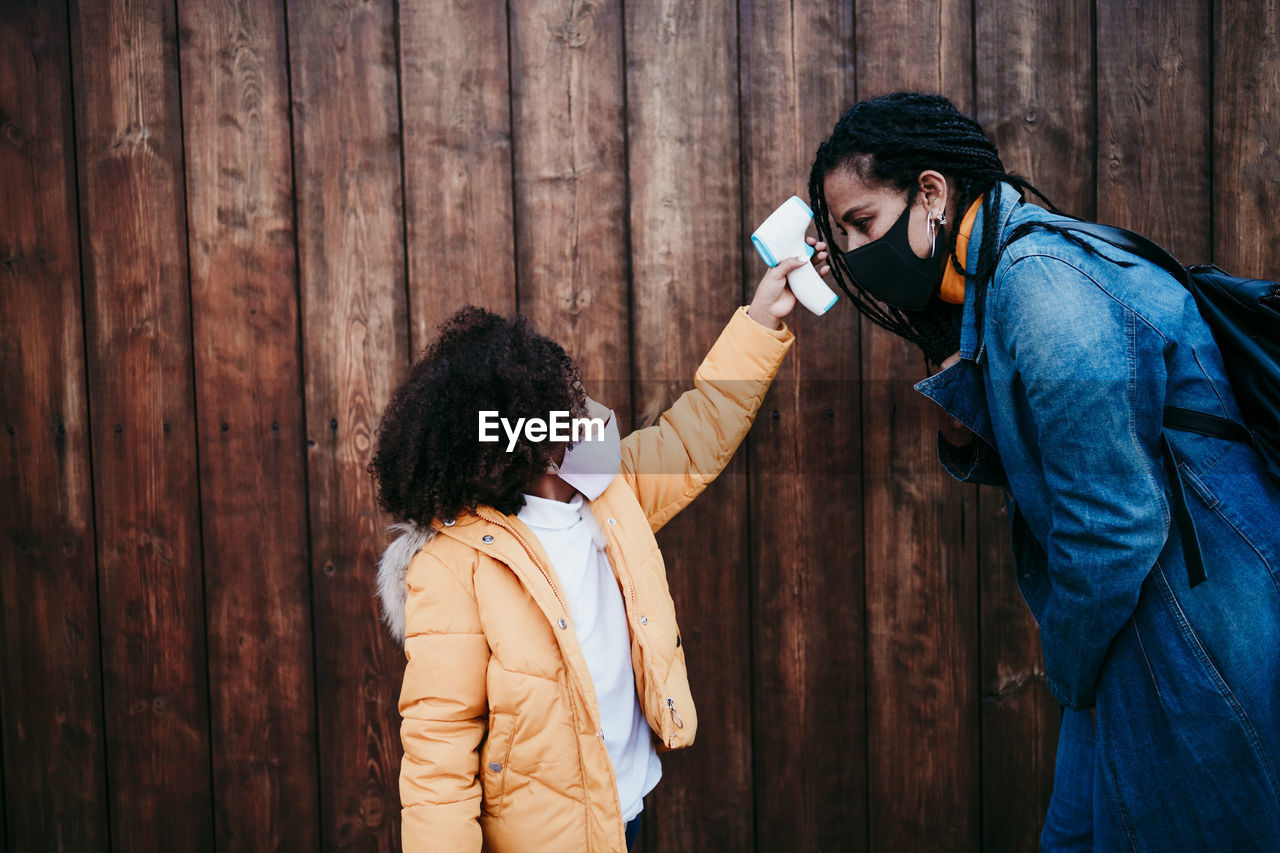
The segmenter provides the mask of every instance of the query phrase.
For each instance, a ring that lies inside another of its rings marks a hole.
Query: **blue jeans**
[[[632,850],[640,828],[641,822],[641,818],[639,814],[628,822],[625,827],[625,838],[628,851]]]
[[[1093,850],[1093,811],[1095,740],[1094,721],[1090,712],[1064,709],[1059,736],[1052,794],[1040,840],[1041,850],[1045,853],[1086,853]]]

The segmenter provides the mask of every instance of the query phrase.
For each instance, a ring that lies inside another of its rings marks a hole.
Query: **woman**
[[[1018,583],[1040,627],[1049,690],[1066,707],[1053,800],[1042,842],[1050,850],[1091,844],[1101,850],[1280,850],[1280,523],[1280,494],[1251,445],[1161,428],[1166,404],[1240,420],[1217,346],[1186,289],[1152,263],[1054,226],[1067,218],[1028,201],[1035,188],[1006,171],[982,128],[941,97],[902,92],[858,103],[841,118],[811,167],[810,194],[819,229],[832,248],[832,275],[865,315],[921,347],[927,361],[943,369],[915,386],[951,416],[939,439],[940,462],[961,481],[998,484],[1009,490]],[[1170,525],[1171,485],[1161,444],[1164,439],[1176,450],[1185,496],[1198,533],[1208,580],[1192,584],[1180,534]],[[1071,816],[1083,785],[1091,786],[1091,816]]]
[[[765,274],[749,307],[737,310],[684,393],[656,424],[620,439],[613,416],[585,397],[576,366],[560,346],[534,331],[525,319],[506,319],[470,306],[455,314],[394,394],[382,421],[372,467],[383,508],[402,522],[400,536],[379,564],[379,589],[388,623],[408,656],[400,699],[404,753],[401,775],[403,848],[407,851],[624,851],[634,843],[643,799],[662,776],[657,751],[692,744],[697,725],[672,598],[654,533],[714,480],[745,435],[794,337],[780,321],[796,305],[785,276],[806,260],[790,259]],[[598,420],[605,428],[584,430],[573,444],[547,430],[559,416]],[[825,260],[825,246],[818,243],[816,261]]]

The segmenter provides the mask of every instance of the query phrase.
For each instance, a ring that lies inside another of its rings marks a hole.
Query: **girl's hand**
[[[768,328],[781,329],[781,319],[793,310],[797,301],[786,282],[786,275],[808,262],[809,258],[788,258],[781,261],[774,267],[768,270],[760,282],[748,310],[748,315]],[[812,260],[820,275],[826,275],[831,269],[825,262],[828,258],[827,245],[809,236],[806,241],[816,249]]]

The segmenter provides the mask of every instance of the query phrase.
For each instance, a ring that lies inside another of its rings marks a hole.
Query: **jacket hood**
[[[377,592],[382,608],[382,615],[392,636],[402,646],[405,638],[405,609],[407,597],[406,577],[408,568],[413,558],[434,536],[436,532],[432,527],[423,528],[411,521],[392,525],[389,530],[398,534],[384,552],[378,563]]]

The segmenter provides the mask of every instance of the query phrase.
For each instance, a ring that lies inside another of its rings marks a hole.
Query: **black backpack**
[[[1269,477],[1280,485],[1280,282],[1236,277],[1213,265],[1182,266],[1172,255],[1148,238],[1121,228],[1094,223],[1073,221],[1029,224],[1057,231],[1074,231],[1089,235],[1161,266],[1190,291],[1219,348],[1244,424],[1206,413],[1169,406],[1164,408],[1163,425],[1169,429],[1184,430],[1252,444],[1262,456]],[[1187,507],[1173,449],[1166,436],[1164,447],[1173,495],[1172,513],[1186,548],[1189,577],[1192,587],[1206,579],[1197,535]],[[1022,225],[1011,236],[1009,242],[1027,232]]]

